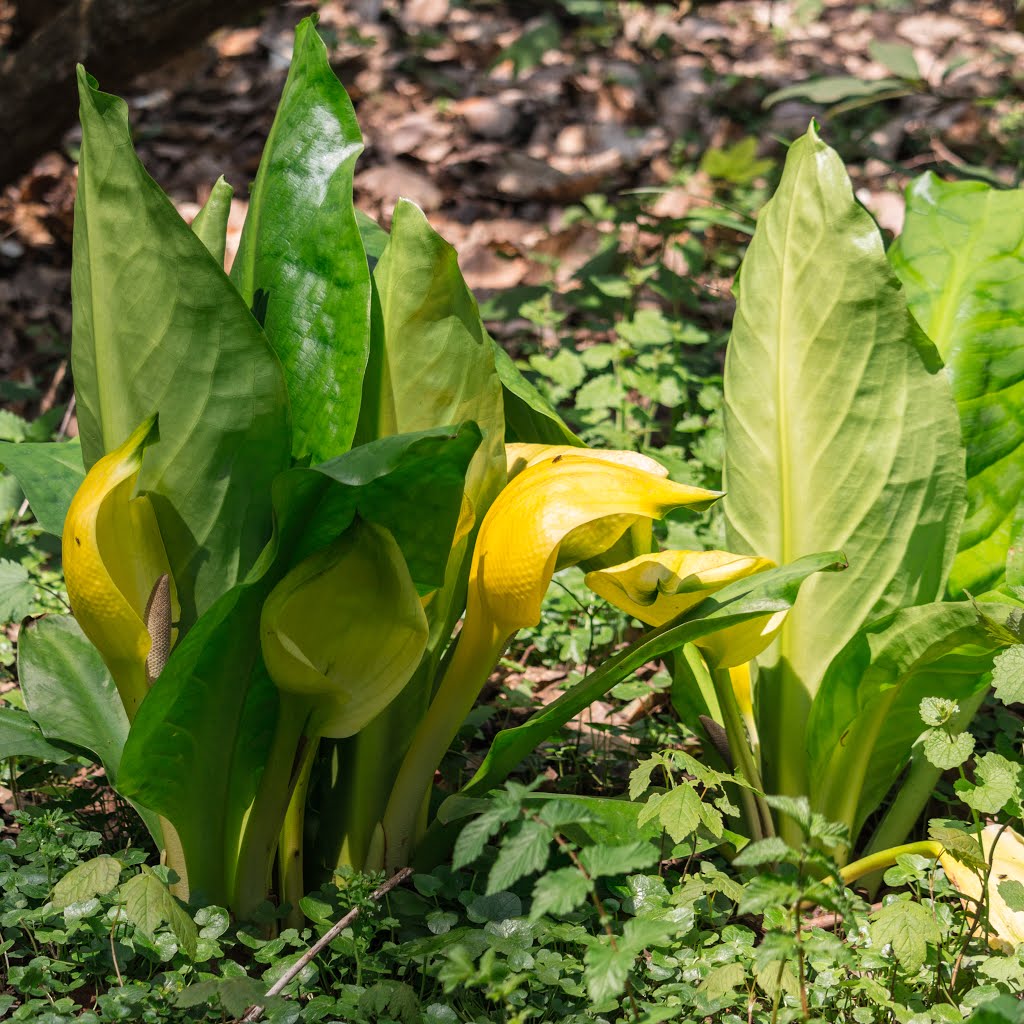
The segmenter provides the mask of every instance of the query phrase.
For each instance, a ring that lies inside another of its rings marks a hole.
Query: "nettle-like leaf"
[[[119,893],[127,920],[148,937],[152,938],[160,927],[165,925],[170,929],[182,950],[191,958],[196,954],[198,935],[196,925],[167,887],[153,871],[146,866],[142,866],[140,873],[123,884]]]
[[[75,866],[56,883],[50,900],[57,909],[110,892],[118,883],[122,867],[121,863],[113,857],[106,855],[101,855]]]
[[[929,946],[941,942],[941,933],[932,909],[907,899],[899,899],[882,907],[871,915],[871,932],[872,942],[881,948],[888,946],[905,971],[913,973],[920,969],[926,961]]]
[[[978,594],[996,586],[1002,579],[1024,487],[1024,425],[1018,413],[1024,398],[1024,272],[1019,240],[1024,233],[1024,193],[1019,189],[998,189],[977,181],[944,182],[929,172],[909,186],[904,230],[888,254],[904,285],[910,308],[945,360],[959,412],[967,454],[967,511],[949,584],[950,595],[960,597],[964,588]]]
[[[873,220],[857,201],[839,156],[821,141],[813,127],[790,148],[779,189],[761,214],[739,276],[737,312],[726,358],[724,504],[729,549],[785,563],[815,551],[842,549],[852,568],[841,578],[815,577],[783,626],[777,643],[758,660],[758,697],[766,785],[771,792],[801,793],[808,787],[801,742],[811,702],[833,657],[863,624],[905,606],[937,600],[943,595],[963,513],[965,485],[956,407],[937,352],[911,316]]]

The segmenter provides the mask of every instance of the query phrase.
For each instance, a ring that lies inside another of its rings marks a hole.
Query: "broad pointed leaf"
[[[799,737],[828,663],[862,624],[904,606],[937,600],[943,593],[963,511],[963,458],[955,405],[936,351],[910,315],[873,220],[858,204],[839,156],[819,139],[813,128],[790,148],[780,188],[762,213],[741,271],[737,312],[725,368],[725,508],[729,549],[787,563],[815,550],[843,549],[851,567],[842,577],[815,577],[784,625],[776,644],[759,658],[758,702],[768,790],[792,794],[806,791]]]
[[[288,409],[281,367],[243,301],[217,263],[141,165],[133,150],[125,102],[98,90],[82,69],[78,70],[83,136],[75,216],[72,356],[83,457],[87,467],[123,442],[146,417],[159,412],[163,442],[147,454],[138,487],[150,492],[177,585],[185,628],[250,569],[271,531],[270,483],[288,460]]]
[[[0,759],[27,756],[54,763],[59,763],[69,760],[73,755],[71,751],[50,743],[28,713],[19,709],[0,705]]]
[[[807,722],[810,790],[813,806],[832,820],[844,822],[854,837],[868,815],[877,807],[909,759],[913,745],[925,728],[918,709],[924,697],[939,697],[965,702],[989,685],[987,673],[1001,644],[983,626],[971,602],[937,603],[900,610],[860,630],[834,659],[822,682]],[[986,610],[995,615],[1009,611],[1001,606],[986,603]]]
[[[57,536],[62,535],[65,516],[75,492],[85,476],[80,442],[76,440],[64,442],[20,443],[0,442],[0,463],[16,477],[29,502],[33,514],[44,530]]]
[[[944,182],[929,172],[916,180],[908,190],[905,230],[890,251],[891,261],[904,284],[911,310],[945,360],[959,410],[967,456],[967,512],[949,584],[950,595],[959,599],[965,590],[977,594],[996,587],[1002,579],[1015,519],[1024,508],[1024,420],[1019,413],[1024,401],[1024,256],[1020,244],[1024,233],[1024,190],[999,190],[978,181]]]
[[[231,275],[246,302],[252,304],[260,291],[266,299],[265,330],[284,367],[293,418],[292,454],[319,462],[343,452],[351,445],[359,411],[361,383],[368,353],[370,298],[369,271],[352,202],[353,168],[364,144],[348,95],[330,67],[327,51],[310,18],[297,27],[291,66],[251,194],[249,210]]]

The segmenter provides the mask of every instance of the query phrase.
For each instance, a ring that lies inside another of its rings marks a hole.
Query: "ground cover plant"
[[[41,529],[60,536],[71,615],[46,615],[22,630],[18,669],[26,710],[0,708],[0,751],[5,757],[95,755],[118,792],[137,807],[163,857],[159,868],[104,854],[55,877],[95,841],[79,837],[45,852],[47,821],[24,820],[26,837],[8,852],[5,955],[50,942],[50,960],[77,964],[65,993],[106,985],[126,959],[173,966],[154,985],[153,1019],[185,1009],[236,1016],[266,991],[247,974],[203,972],[199,938],[215,942],[235,918],[240,942],[268,961],[369,891],[353,872],[416,866],[419,896],[438,901],[410,926],[398,904],[385,946],[344,939],[332,1003],[266,1002],[278,1018],[455,1019],[448,1003],[422,1005],[428,986],[476,992],[460,1014],[581,1020],[607,1014],[647,1020],[734,1013],[742,989],[749,1020],[850,1013],[841,1019],[959,1019],[972,1008],[960,969],[965,957],[985,967],[984,939],[1014,944],[1021,935],[1015,832],[984,832],[984,816],[1020,817],[1020,766],[998,752],[982,753],[957,789],[972,821],[934,823],[931,839],[904,847],[941,775],[972,756],[969,724],[990,686],[1009,704],[1020,698],[1020,438],[1013,412],[1020,383],[1019,194],[919,179],[906,230],[890,253],[815,125],[791,147],[778,189],[761,214],[742,268],[724,378],[725,550],[657,549],[652,523],[681,508],[701,512],[722,497],[706,478],[676,480],[648,453],[585,446],[487,334],[451,250],[412,203],[398,202],[389,235],[351,206],[352,169],[362,143],[352,109],[310,21],[303,23],[231,276],[221,270],[229,188],[221,181],[190,230],[135,158],[124,106],[80,72],[83,136],[76,228],[74,366],[82,442],[4,442],[0,457],[21,483]],[[512,635],[537,623],[552,573],[578,564],[593,591],[650,628],[526,721],[498,732],[474,777],[435,790],[434,775]],[[702,759],[669,748],[632,772],[628,797],[552,796],[516,784],[489,798],[539,745],[647,662],[670,664],[672,706],[703,743]],[[619,391],[664,376],[663,354],[644,361],[623,348],[588,357]],[[841,885],[895,865],[887,880],[939,899],[931,909],[903,895],[872,912]],[[667,324],[632,305],[620,323],[620,342],[642,350]],[[801,912],[812,901],[843,917],[846,936],[803,931]],[[589,441],[628,440],[625,414],[578,423]],[[19,995],[46,999],[41,961],[13,974]],[[704,858],[718,848],[739,871],[773,865],[742,886]],[[1003,958],[984,999],[1011,990],[1020,967]],[[857,987],[830,981],[827,967],[857,962]],[[733,915],[764,915],[765,936],[731,923]],[[605,279],[600,295],[635,303],[641,280],[620,293]],[[486,885],[459,873],[483,857]],[[65,944],[88,933],[91,961]],[[359,961],[366,954],[380,980],[365,985]],[[662,428],[653,406],[642,447]],[[970,895],[974,912],[958,911],[954,891]]]

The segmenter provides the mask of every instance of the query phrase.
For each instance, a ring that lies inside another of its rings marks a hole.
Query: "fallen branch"
[[[327,946],[347,927],[359,917],[361,908],[357,906],[351,909],[337,922],[271,986],[264,998],[270,998],[277,995]],[[409,867],[404,867],[370,894],[370,899],[377,902],[413,874],[413,869]],[[240,1024],[251,1024],[261,1017],[264,1007],[257,1004],[249,1010],[241,1020]]]

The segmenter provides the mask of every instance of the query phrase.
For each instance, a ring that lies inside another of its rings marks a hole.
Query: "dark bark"
[[[77,117],[78,103],[75,82],[75,64],[82,61],[106,91],[122,91],[137,74],[154,68],[200,42],[214,29],[248,15],[255,15],[267,4],[258,0],[72,0],[63,4],[49,0],[43,5],[51,16],[37,25],[15,50],[0,57],[0,188],[25,171],[43,152],[55,147]]]

